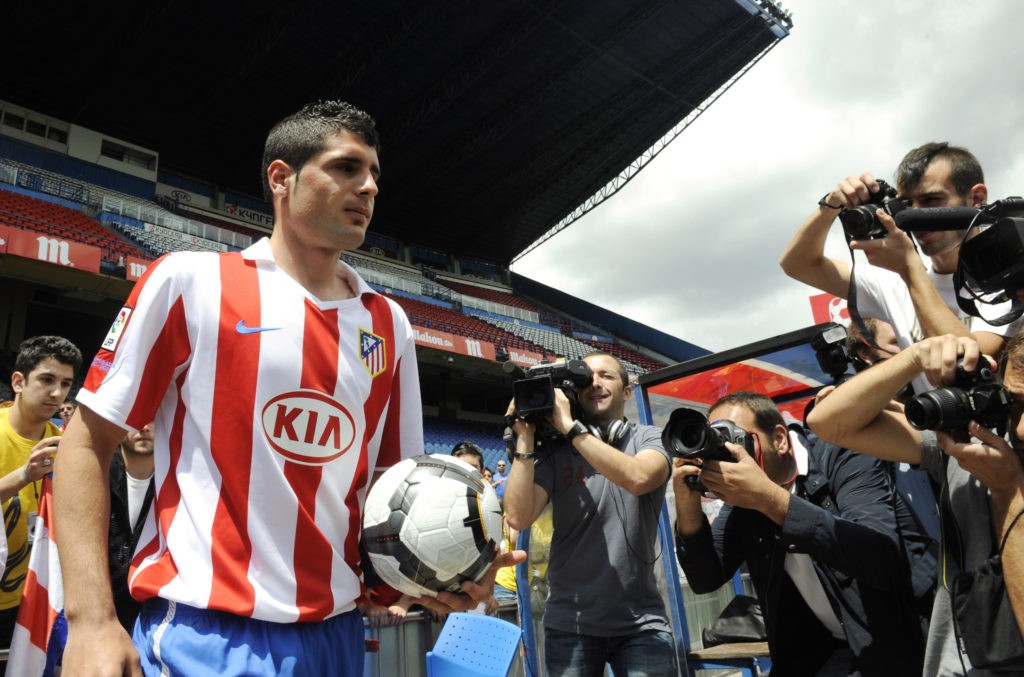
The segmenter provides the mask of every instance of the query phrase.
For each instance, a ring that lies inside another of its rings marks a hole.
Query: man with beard
[[[677,458],[673,478],[677,520],[677,557],[695,594],[712,592],[731,579],[740,564],[746,563],[763,612],[774,673],[793,675],[920,674],[928,604],[919,606],[914,598],[910,571],[900,539],[908,552],[927,542],[898,493],[894,493],[883,462],[804,436],[789,428],[770,397],[740,390],[718,400],[708,412],[709,421],[730,421],[754,438],[753,452],[731,443],[725,444],[733,462],[715,460],[685,461]],[[692,475],[726,504],[711,525],[700,509],[701,492],[684,480]],[[934,574],[935,559],[917,558],[915,568],[931,563],[925,579]]]
[[[856,310],[864,317],[876,317],[891,323],[901,350],[926,337],[950,333],[959,336],[972,335],[986,354],[997,355],[1011,329],[992,325],[964,313],[957,307],[953,279],[964,231],[914,231],[913,238],[895,226],[895,220],[881,209],[875,214],[887,233],[884,238],[850,241],[850,250],[863,251],[871,265],[858,267],[854,275],[851,263],[823,255],[829,229],[841,211],[871,202],[881,187],[870,172],[845,178],[819,201],[818,206],[792,236],[781,257],[780,264],[789,277],[846,300],[855,295]],[[943,143],[927,143],[907,153],[896,170],[897,193],[912,208],[967,206],[977,208],[985,204],[988,193],[980,163],[968,149]],[[917,393],[931,389],[922,376],[914,382]],[[925,265],[914,244],[930,261]]]
[[[547,420],[565,438],[546,443],[535,459],[534,424],[519,418],[514,421],[515,460],[509,473],[504,505],[509,526],[517,531],[529,527],[551,501],[553,526],[548,573],[549,593],[544,619],[546,672],[552,675],[603,675],[607,662],[615,674],[676,675],[673,642],[662,599],[655,582],[654,567],[658,559],[657,524],[671,468],[668,454],[662,446],[660,428],[626,422],[623,408],[632,391],[625,368],[613,355],[596,351],[583,358],[593,373],[591,385],[579,389],[579,403],[586,422],[574,419],[569,400],[559,388],[554,389],[555,405]]]
[[[135,432],[129,432],[112,458],[110,470],[111,504],[110,526],[108,538],[110,576],[116,612],[123,627],[130,632],[142,605],[130,595],[128,587],[129,566],[152,503],[154,488],[153,426],[151,422]]]

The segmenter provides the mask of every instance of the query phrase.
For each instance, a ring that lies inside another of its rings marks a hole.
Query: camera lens
[[[905,410],[906,417],[912,426],[919,430],[949,429],[965,426],[971,420],[972,409],[970,401],[965,391],[959,388],[940,388],[913,397],[906,403]]]

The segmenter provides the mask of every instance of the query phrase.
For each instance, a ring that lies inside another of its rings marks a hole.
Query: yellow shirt
[[[30,513],[37,514],[40,482],[36,481],[28,484],[3,505],[5,527],[8,545],[8,559],[0,583],[0,610],[12,609],[20,604],[23,584],[26,576],[31,545],[28,535],[28,518]],[[0,477],[26,465],[32,448],[40,441],[25,438],[16,433],[10,425],[8,417],[10,408],[0,409]],[[61,435],[58,427],[48,422],[43,437]]]
[[[527,563],[528,569],[528,580],[532,582],[535,576],[543,579],[546,575],[548,560],[548,554],[553,526],[549,504],[531,526],[530,533],[529,555]],[[515,567],[503,567],[498,570],[494,581],[507,589],[516,591]],[[514,550],[516,543],[508,543],[508,550]],[[507,530],[507,526],[502,527]],[[508,541],[506,532],[506,542]]]

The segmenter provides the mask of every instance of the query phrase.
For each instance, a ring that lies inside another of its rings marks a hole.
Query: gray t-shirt
[[[548,573],[549,589],[544,626],[565,632],[602,637],[612,637],[650,630],[670,631],[661,594],[656,585],[655,570],[660,554],[657,529],[667,482],[643,496],[634,496],[599,473],[567,442],[536,463],[534,482],[547,491],[552,505],[553,527]],[[630,424],[626,438],[615,446],[631,457],[644,448],[656,450],[665,456],[666,468],[670,467],[669,454],[663,449],[660,428]]]
[[[991,555],[994,547],[991,520],[992,511],[988,489],[972,475],[961,468],[955,458],[949,457],[947,464],[933,432],[924,431],[923,438],[921,469],[927,471],[939,485],[948,482],[950,503],[956,527],[963,545],[965,571],[982,565]],[[986,670],[973,669],[967,656],[958,651],[954,628],[950,592],[952,580],[942,580],[950,561],[955,562],[955,553],[951,552],[952,546],[943,539],[939,575],[927,641],[923,674],[940,676],[969,674],[973,676],[1006,675]]]

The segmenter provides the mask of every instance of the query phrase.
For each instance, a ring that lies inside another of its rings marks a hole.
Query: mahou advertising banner
[[[547,358],[542,354],[529,351],[511,348],[508,352],[508,360],[523,367],[532,367],[546,361]]]
[[[6,253],[47,262],[98,274],[100,270],[101,250],[96,247],[49,235],[8,227],[0,231],[0,236],[6,244],[3,249]]]
[[[431,347],[459,354],[492,360],[496,360],[496,351],[492,343],[455,335],[445,332],[416,326],[412,326],[416,342],[419,345]]]

